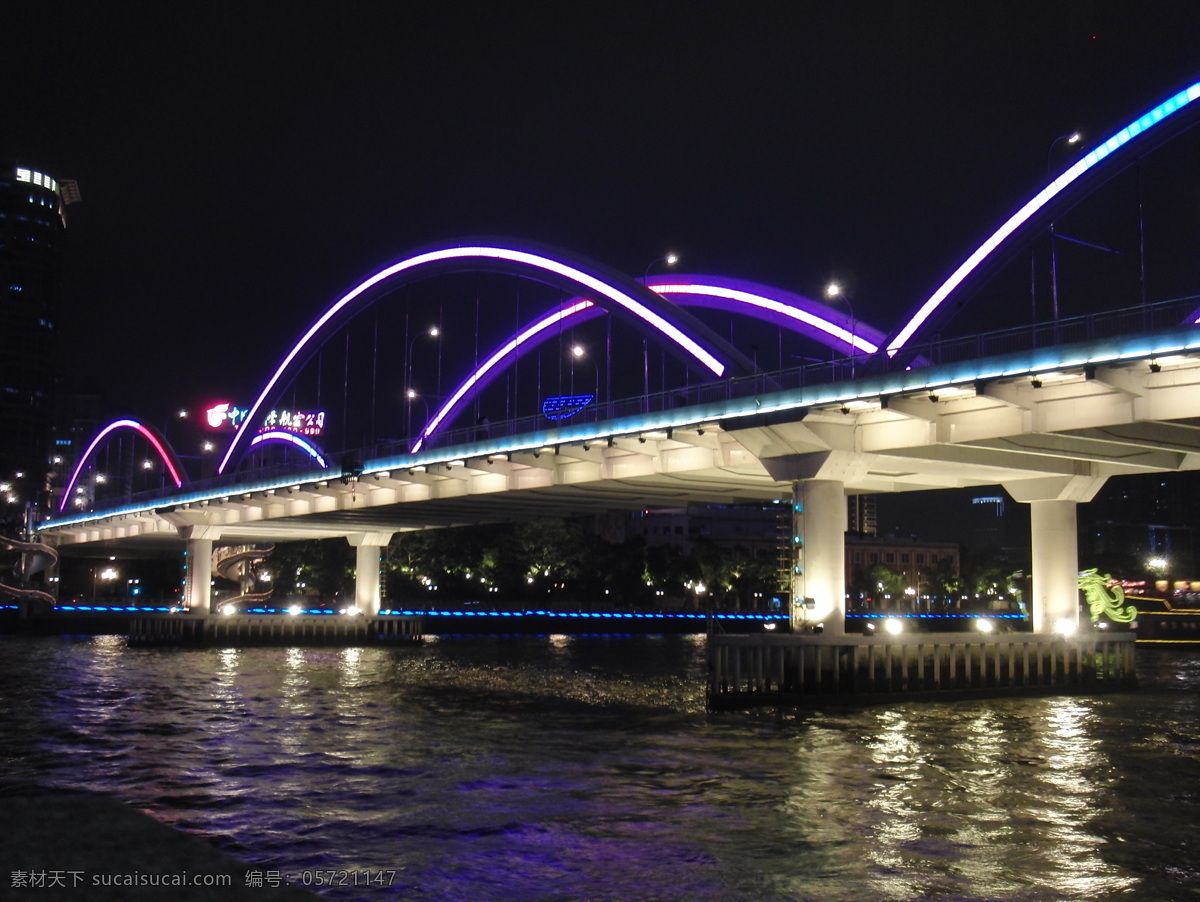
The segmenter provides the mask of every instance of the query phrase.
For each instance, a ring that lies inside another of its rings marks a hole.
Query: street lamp
[[[663,262],[669,267],[673,266],[679,261],[679,257],[674,253],[669,253],[664,256],[656,258],[649,263],[644,273],[643,279],[644,283],[648,278],[651,269],[658,263]]]
[[[643,337],[643,354],[644,398],[645,410],[649,412],[649,377],[648,354],[648,339]],[[679,262],[679,256],[672,252],[650,261],[645,270],[643,278],[644,284],[648,279],[651,269],[659,262],[665,263],[669,268]]]
[[[575,361],[588,359],[593,365],[595,380],[595,386],[593,400],[598,406],[599,390],[599,370],[597,362],[593,359],[589,358],[586,347],[580,344],[573,344],[570,349],[570,353],[572,357],[572,364],[571,368],[572,378],[571,391],[574,392],[574,377]]]
[[[1049,226],[1050,246],[1051,280],[1052,310],[1052,318],[1056,323],[1059,318],[1059,309],[1057,283],[1056,256],[1055,224],[1052,220]],[[1051,158],[1055,146],[1061,142],[1073,145],[1079,142],[1082,138],[1082,134],[1078,131],[1058,136],[1050,144],[1047,151],[1046,164],[1046,177],[1048,181],[1051,174]]]
[[[429,404],[431,400],[436,402],[445,400],[444,396],[428,394],[428,395],[419,392],[413,388],[408,388],[405,392],[405,397],[408,404],[408,418],[411,424],[411,408],[413,400],[419,400],[424,407],[425,413],[422,429],[428,426],[431,419],[431,408]],[[409,441],[410,447],[414,440],[410,432]]]
[[[430,416],[430,411],[428,402],[422,395],[411,388],[406,390],[405,395],[408,401],[408,430],[411,445],[411,411],[412,401],[419,400],[424,405],[425,413],[425,422],[428,423]]]
[[[120,576],[119,571],[115,568],[111,562],[115,558],[110,558],[110,563],[106,565],[102,569],[98,566],[93,569],[93,579],[94,585],[93,594],[95,598],[99,598],[101,594],[100,583],[112,584]]]
[[[845,293],[842,285],[837,280],[832,280],[825,286],[825,297],[831,301],[840,300],[845,303],[850,313],[851,319],[850,334],[851,338],[849,355],[851,364],[851,376],[854,377],[855,363],[855,356],[857,352],[856,342],[857,338],[857,317],[849,298]]]
[[[405,386],[412,386],[412,358],[415,343],[423,337],[438,338],[441,333],[439,327],[435,325],[417,333],[409,342],[405,359]],[[410,403],[406,425],[406,433],[411,437],[411,405]],[[408,387],[408,396],[410,400],[414,397],[419,397],[412,389]]]

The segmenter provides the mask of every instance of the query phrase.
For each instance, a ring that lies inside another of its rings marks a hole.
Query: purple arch
[[[183,484],[182,469],[177,458],[165,440],[155,429],[132,419],[120,419],[108,424],[94,437],[82,456],[65,487],[62,501],[59,508],[60,513],[65,510],[82,471],[101,442],[113,432],[119,429],[131,429],[142,435],[155,450],[166,467],[177,488],[181,488]]]
[[[682,306],[703,307],[750,315],[814,339],[844,353],[876,354],[884,335],[878,329],[800,295],[749,281],[697,275],[651,277],[646,283],[651,289]],[[425,426],[413,447],[414,452],[420,450],[426,440],[451,419],[455,410],[472,399],[502,372],[506,364],[542,343],[549,335],[548,329],[570,319],[575,325],[605,312],[587,299],[575,298],[520,330],[490,354],[449,396]]]
[[[301,450],[323,468],[329,468],[326,458],[317,446],[306,439],[293,433],[277,430],[271,430],[256,435],[248,444],[248,449],[266,443],[286,443]]]
[[[423,276],[433,271],[472,269],[531,272],[544,279],[572,285],[615,314],[629,318],[640,330],[660,333],[677,353],[694,359],[719,378],[731,368],[750,373],[755,366],[743,355],[700,323],[637,281],[584,258],[556,249],[517,247],[514,243],[489,241],[437,248],[410,256],[376,273],[334,303],[313,323],[283,359],[248,412],[246,422],[253,422],[285,375],[293,373],[314,352],[313,340],[330,325],[345,318],[370,296],[371,290],[394,278],[406,274]],[[241,429],[230,443],[217,471],[222,474],[236,453],[244,453]]]
[[[682,306],[711,308],[729,312],[750,315],[786,329],[802,334],[845,354],[875,354],[885,336],[876,328],[847,314],[805,297],[782,289],[749,281],[704,275],[671,277],[665,276],[648,279],[648,286]]]
[[[918,309],[886,344],[887,356],[894,356],[933,315],[953,292],[1007,240],[1020,230],[1032,217],[1057,198],[1073,183],[1134,139],[1162,123],[1200,97],[1200,81],[1174,95],[1129,124],[1093,149],[1047,185],[1010,217],[961,264]]]

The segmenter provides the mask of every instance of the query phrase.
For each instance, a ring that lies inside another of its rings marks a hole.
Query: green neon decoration
[[[1125,605],[1126,597],[1123,589],[1120,585],[1110,586],[1111,575],[1107,574],[1099,574],[1096,568],[1080,571],[1078,578],[1079,588],[1084,592],[1089,608],[1092,622],[1098,622],[1102,615],[1115,622],[1128,623],[1136,619],[1138,612],[1134,605]]]

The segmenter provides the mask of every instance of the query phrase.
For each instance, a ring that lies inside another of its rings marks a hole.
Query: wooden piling
[[[1082,693],[1135,687],[1134,634],[1090,632],[1074,637],[1024,633],[978,636],[955,633],[882,637],[713,634],[709,638],[708,702],[711,708],[731,708],[767,704],[800,705],[827,702],[867,702],[898,697],[930,698]]]
[[[327,645],[350,646],[421,641],[423,626],[421,617],[386,616],[382,617],[335,615],[223,615],[207,616],[173,613],[137,617],[130,620],[128,637],[129,645],[216,645],[239,646],[278,645]]]

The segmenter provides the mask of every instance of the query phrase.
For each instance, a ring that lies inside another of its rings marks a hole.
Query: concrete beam
[[[1068,476],[1057,476],[1002,483],[1003,487],[1015,501],[1026,503],[1032,503],[1036,501],[1061,501],[1075,503],[1091,501],[1107,481],[1107,476],[1089,472]]]

